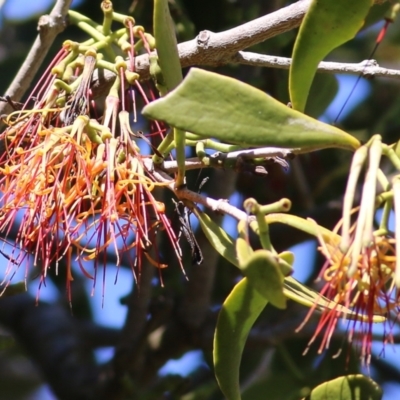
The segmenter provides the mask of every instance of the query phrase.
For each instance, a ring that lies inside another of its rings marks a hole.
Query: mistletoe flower
[[[393,312],[396,316],[399,312],[399,296],[394,280],[396,259],[395,252],[395,239],[385,236],[376,236],[372,244],[364,249],[357,259],[356,263],[351,262],[351,248],[344,254],[339,248],[340,237],[332,233],[331,237],[324,234],[324,239],[320,234],[320,242],[319,251],[326,257],[326,262],[320,274],[320,280],[324,283],[320,292],[321,298],[325,297],[331,301],[329,307],[320,307],[316,304],[315,308],[319,308],[322,314],[314,334],[309,343],[309,347],[321,333],[323,337],[319,349],[319,353],[328,348],[334,332],[341,318],[348,318],[348,337],[349,343],[355,342],[360,349],[362,361],[366,364],[370,363],[372,341],[373,337],[372,328],[374,322],[383,322],[387,316]],[[349,277],[349,269],[356,265],[355,271]],[[313,310],[311,310],[300,329],[308,319]]]
[[[398,228],[392,234],[388,227],[390,215],[394,205],[396,217],[396,227],[400,225],[400,181],[398,175],[390,183],[379,167],[382,155],[386,155],[396,168],[400,170],[400,163],[397,155],[392,148],[382,143],[380,135],[375,135],[364,145],[357,149],[353,157],[343,203],[343,216],[341,222],[341,236],[331,232],[327,234],[317,228],[320,245],[319,249],[327,260],[322,270],[320,278],[324,282],[321,294],[329,299],[333,305],[329,307],[318,307],[322,313],[316,332],[311,340],[310,345],[322,331],[323,337],[319,351],[328,348],[334,331],[340,318],[348,318],[348,334],[349,342],[355,341],[361,351],[361,358],[366,365],[370,362],[372,341],[372,326],[374,322],[384,322],[387,317],[398,317],[400,309],[399,295],[400,279],[400,264],[396,254],[399,248]],[[360,175],[365,165],[366,171],[361,193],[360,207],[352,208]],[[382,206],[383,210],[378,230],[374,230],[377,206]],[[391,330],[384,334],[383,341],[392,340]],[[386,191],[377,194],[377,184]],[[356,210],[358,211],[356,222],[352,224]]]
[[[155,233],[161,229],[166,230],[182,268],[180,248],[176,245],[177,239],[165,214],[164,205],[155,199],[152,192],[157,184],[144,166],[143,160],[127,122],[127,112],[120,113],[121,134],[117,137],[106,127],[84,115],[77,116],[71,125],[44,128],[43,114],[31,115],[17,131],[12,125],[3,135],[3,139],[7,144],[9,157],[0,163],[0,189],[3,194],[0,199],[0,229],[7,237],[19,214],[20,222],[15,241],[21,251],[18,256],[12,258],[17,265],[29,254],[33,254],[34,265],[41,265],[42,280],[46,277],[48,268],[65,257],[70,265],[73,253],[77,253],[77,261],[86,275],[96,280],[98,262],[106,265],[106,252],[111,248],[120,266],[122,254],[127,254],[134,272],[140,272],[142,258],[146,257],[154,266],[161,268],[167,266],[158,261],[158,254],[151,256]],[[87,272],[83,266],[82,260],[94,260],[94,274]],[[68,264],[69,282],[72,278]],[[130,255],[135,250],[135,257]]]
[[[153,188],[167,184],[157,182],[145,164],[136,141],[145,140],[160,158],[164,157],[144,135],[135,135],[131,130],[129,117],[132,112],[136,123],[136,92],[148,103],[148,99],[138,80],[134,59],[139,51],[150,53],[154,48],[154,39],[130,17],[113,12],[108,1],[103,3],[105,17],[101,33],[95,28],[95,23],[75,12],[70,11],[70,20],[93,37],[84,43],[66,41],[21,110],[10,114],[5,122],[9,125],[0,136],[5,149],[0,158],[0,233],[16,241],[7,272],[8,283],[15,267],[24,260],[40,268],[41,282],[45,279],[49,268],[58,266],[61,260],[66,260],[68,289],[72,279],[71,266],[73,260],[77,261],[84,274],[95,282],[99,264],[106,265],[108,252],[115,254],[117,266],[124,262],[130,265],[139,280],[143,258],[158,268],[167,267],[159,258],[155,237],[158,231],[165,230],[182,269],[181,250],[175,233],[165,212],[165,205],[154,198]],[[93,72],[105,68],[117,74],[103,105],[97,104],[91,90]],[[112,33],[111,26],[113,20],[124,24],[123,28]],[[128,56],[128,61],[114,53],[116,45]],[[92,261],[93,273],[84,266],[84,261]],[[162,139],[161,127],[157,126],[157,133]]]

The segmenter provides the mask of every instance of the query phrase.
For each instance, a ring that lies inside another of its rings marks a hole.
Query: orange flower
[[[24,260],[29,263],[28,255],[32,255],[34,265],[41,268],[41,280],[45,279],[48,269],[65,257],[67,261],[68,288],[72,279],[71,264],[75,256],[85,275],[96,280],[97,268],[99,263],[105,266],[107,251],[114,251],[119,266],[125,254],[135,274],[140,273],[142,258],[146,257],[155,267],[162,268],[167,266],[158,261],[157,249],[150,255],[156,232],[160,230],[166,231],[182,268],[181,253],[176,236],[165,213],[165,206],[155,199],[152,192],[157,183],[145,166],[136,142],[137,138],[130,129],[129,114],[125,109],[135,108],[134,103],[130,106],[125,98],[125,69],[123,61],[118,69],[120,73],[106,101],[103,122],[91,118],[96,106],[91,97],[90,82],[96,63],[96,52],[88,51],[85,56],[77,55],[76,69],[79,76],[70,86],[49,74],[43,81],[43,85],[34,90],[35,103],[30,110],[26,104],[23,110],[13,113],[7,117],[8,127],[0,136],[6,148],[0,159],[0,231],[7,239],[12,227],[19,223],[15,241],[15,249],[10,259],[8,277],[12,276],[13,266],[18,265]],[[59,76],[70,67],[63,65],[77,49],[77,45],[67,42],[57,59],[58,65],[52,64],[53,72]],[[82,260],[93,260],[94,273],[84,270]],[[140,86],[135,80],[134,85],[144,95]],[[120,88],[123,101],[118,100]],[[119,116],[119,132],[116,122]]]

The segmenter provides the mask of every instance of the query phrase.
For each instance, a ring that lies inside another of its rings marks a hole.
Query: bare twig
[[[195,39],[178,44],[179,55],[182,67],[186,67],[196,65],[221,65],[226,64],[226,60],[231,58],[239,51],[261,42],[299,26],[309,5],[311,0],[300,0],[298,2],[229,30],[219,33],[215,33],[208,31],[201,31]],[[106,83],[115,80],[115,75],[109,71],[104,71],[103,75],[94,75],[93,82],[93,91],[99,95],[103,95],[109,85]],[[136,58],[136,72],[140,74],[141,79],[149,79],[149,58],[147,53]]]
[[[198,193],[192,191],[186,188],[180,189],[177,192],[175,189],[175,181],[168,175],[164,172],[160,170],[154,170],[152,173],[153,177],[159,182],[162,182],[168,185],[167,187],[171,190],[179,195],[179,198],[184,199],[191,201],[195,203],[201,204],[213,210],[224,214],[229,215],[238,220],[244,220],[248,219],[248,215],[246,213],[231,205],[224,199],[216,200],[210,197],[204,196]]]
[[[264,41],[299,26],[312,0],[301,0],[291,5],[283,8],[274,12],[248,22],[240,26],[218,33],[207,31],[200,32],[197,38],[179,45],[179,50],[181,61],[183,67],[190,65],[197,64],[216,65],[225,64],[225,59],[230,57],[239,51]]]
[[[178,44],[179,55],[182,67],[198,65],[216,66],[231,63],[236,63],[288,69],[290,65],[290,59],[272,56],[267,56],[241,51],[280,34],[291,30],[299,26],[310,4],[310,0],[301,0],[295,3],[271,13],[226,31],[215,33],[208,31],[201,31],[195,39]],[[366,69],[365,62],[357,64],[330,63],[321,63],[318,71],[334,73],[347,73],[391,77],[400,77],[399,71],[382,68],[370,61]],[[94,93],[99,96],[105,94],[116,75],[109,71],[105,71],[102,75],[95,74],[92,82]],[[150,78],[149,71],[149,56],[145,54],[136,58],[136,70],[143,80]],[[375,4],[382,4],[386,0],[375,0]]]
[[[342,73],[356,75],[361,75],[367,77],[385,77],[389,78],[400,79],[400,71],[398,70],[380,67],[376,60],[365,60],[359,63],[321,62],[318,66],[318,72],[337,73]],[[229,62],[249,65],[254,66],[268,67],[282,69],[289,69],[291,64],[291,58],[272,56],[240,51],[233,56],[229,61]]]
[[[268,56],[240,51],[295,28],[299,26],[311,0],[301,0],[293,4],[229,30],[218,33],[203,30],[195,39],[179,44],[178,49],[182,67],[197,65],[215,66],[230,63],[237,63],[272,67],[277,68],[289,68],[291,60],[280,57]],[[15,101],[19,101],[29,86],[57,34],[65,28],[65,22],[64,18],[68,10],[71,0],[57,0],[56,4],[50,14],[40,18],[38,26],[39,33],[28,56],[13,82],[5,93]],[[350,73],[376,76],[399,77],[400,73],[395,70],[388,70],[370,62],[367,68],[364,63],[356,64],[328,63],[321,63],[319,71],[335,73]],[[106,93],[115,76],[111,71],[104,71],[100,74],[96,71],[92,83],[92,88],[95,95],[100,96]],[[149,79],[149,56],[145,54],[136,58],[136,70],[140,75],[142,79]],[[1,103],[0,108],[0,114],[10,113],[10,106],[6,103]],[[385,0],[375,0],[375,3],[383,3]]]
[[[258,158],[272,159],[276,158],[280,158],[284,159],[289,156],[296,153],[297,149],[291,149],[268,147],[265,148],[247,149],[226,153],[216,152],[209,157],[216,160],[221,160],[220,166],[216,163],[212,165],[208,165],[201,161],[198,157],[188,158],[185,162],[185,169],[188,170],[198,169],[210,167],[219,167],[223,168],[226,164],[221,161],[225,160],[236,160],[239,158],[251,159]],[[177,171],[177,163],[174,159],[170,161],[165,161],[162,165],[163,170],[169,173],[173,173]],[[153,168],[151,160],[146,160],[146,165],[150,171]]]
[[[13,81],[5,93],[14,101],[19,101],[29,87],[34,77],[53,43],[56,36],[65,29],[66,25],[65,19],[72,0],[57,0],[57,1],[50,14],[41,16],[38,22],[37,28],[39,33],[33,44],[31,49],[24,62]],[[10,112],[12,107],[7,103],[0,103],[0,114],[6,114]]]

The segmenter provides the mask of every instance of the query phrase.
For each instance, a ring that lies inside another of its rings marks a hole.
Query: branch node
[[[207,30],[202,30],[197,37],[197,43],[198,47],[205,48],[207,48],[209,40],[211,36],[211,32]]]
[[[42,35],[46,34],[51,30],[53,30],[55,34],[57,34],[61,32],[65,29],[67,25],[66,20],[62,15],[59,14],[54,16],[48,15],[44,15],[40,17],[38,23],[37,27],[37,31]]]

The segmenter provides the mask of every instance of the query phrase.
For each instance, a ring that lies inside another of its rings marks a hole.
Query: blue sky
[[[3,17],[10,20],[24,20],[30,18],[34,15],[40,15],[48,11],[55,3],[55,1],[47,0],[6,0],[4,5],[2,9]],[[83,0],[73,0],[72,7],[79,5]]]

